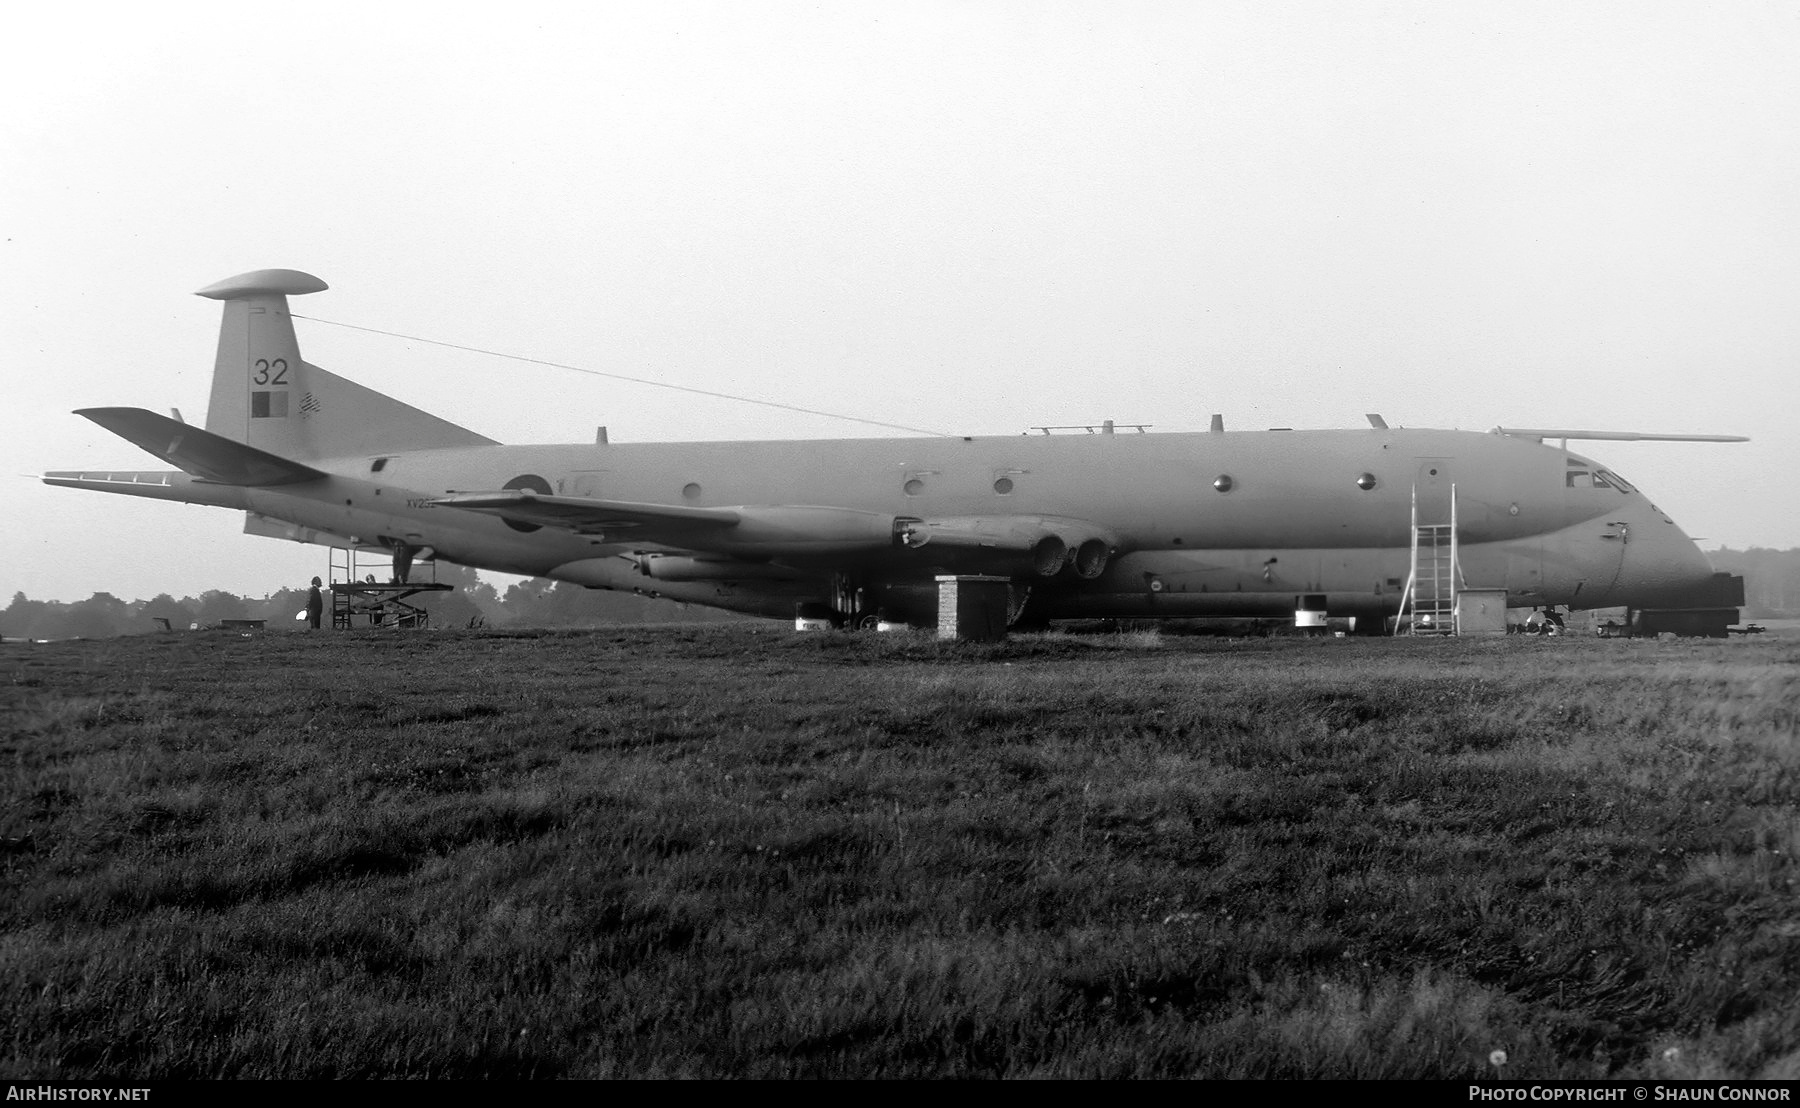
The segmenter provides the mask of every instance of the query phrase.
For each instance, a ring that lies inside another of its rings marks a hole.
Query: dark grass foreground
[[[999,646],[939,645],[927,637],[816,635],[742,626],[541,634],[199,634],[0,648],[0,1075],[8,1078],[746,1076],[1800,1077],[1800,642],[1201,640],[1153,635],[1024,637]]]

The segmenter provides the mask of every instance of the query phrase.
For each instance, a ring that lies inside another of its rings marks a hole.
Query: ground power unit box
[[[938,639],[967,639],[977,641],[995,641],[1006,638],[1011,581],[1006,577],[971,575],[936,577],[939,588]]]
[[[1506,635],[1507,592],[1503,589],[1463,589],[1457,593],[1456,608],[1456,633],[1460,636],[1483,635]]]

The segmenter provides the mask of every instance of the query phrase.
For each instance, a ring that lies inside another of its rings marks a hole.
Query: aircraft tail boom
[[[126,495],[182,503],[231,508],[246,507],[247,499],[244,487],[206,482],[180,471],[152,471],[81,470],[77,471],[47,471],[39,477],[47,485]]]

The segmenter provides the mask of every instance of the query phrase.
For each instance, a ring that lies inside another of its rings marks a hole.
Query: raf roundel
[[[526,474],[515,478],[504,485],[503,489],[507,490],[535,492],[544,495],[551,495],[552,489],[543,477],[533,474]],[[536,532],[541,529],[541,525],[517,521],[511,518],[502,517],[507,526],[522,533]]]

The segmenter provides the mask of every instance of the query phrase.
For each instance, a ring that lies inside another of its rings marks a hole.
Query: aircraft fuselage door
[[[1448,524],[1451,520],[1452,459],[1441,457],[1421,457],[1416,459],[1417,464],[1414,485],[1418,516],[1419,525]]]
[[[1606,596],[1617,584],[1629,559],[1630,527],[1603,510],[1615,499],[1622,505],[1626,498],[1621,480],[1589,461],[1570,455],[1564,473],[1564,518],[1575,519],[1592,516],[1575,529],[1577,548],[1569,559],[1570,565],[1579,567],[1575,581],[1577,601],[1604,605]]]

